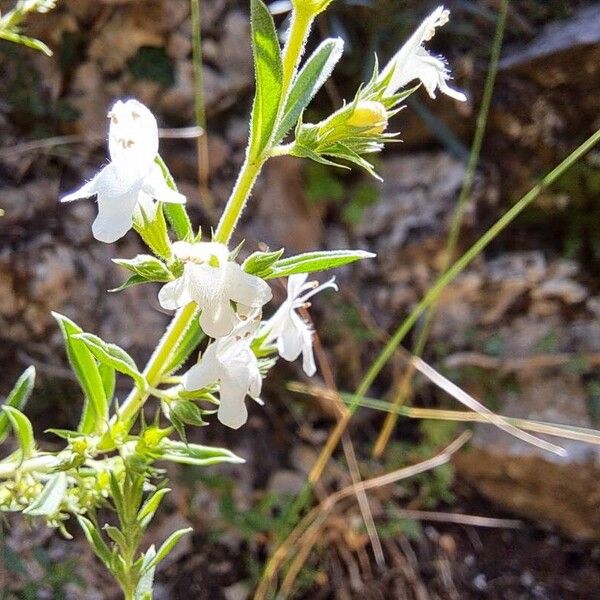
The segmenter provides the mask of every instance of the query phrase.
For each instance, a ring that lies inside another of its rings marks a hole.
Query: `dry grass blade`
[[[360,406],[372,409],[395,414],[413,419],[424,419],[463,422],[474,422],[492,425],[487,416],[474,412],[439,409],[398,406],[392,402],[367,397],[360,399]],[[600,445],[600,431],[583,427],[559,424],[521,418],[516,418],[503,415],[495,415],[500,419],[521,429],[571,440]],[[287,386],[292,391],[303,394],[323,397],[329,392],[325,389],[317,386],[309,386],[299,383],[292,383]],[[355,395],[341,392],[341,396],[348,405],[356,399]]]
[[[316,331],[313,335],[314,346],[319,366],[328,387],[332,391],[331,398],[337,413],[341,418],[348,413],[348,409],[339,395],[332,370]],[[369,537],[377,564],[381,567],[385,566],[383,550],[376,528],[367,496],[364,492],[357,491],[356,496]],[[357,458],[351,438],[346,431],[342,438],[342,446],[352,480],[355,485],[361,481]],[[310,318],[307,311],[303,310],[303,315],[306,320]]]
[[[499,416],[479,402],[418,357],[413,355],[411,361],[415,368],[432,382],[457,400],[489,421],[507,433],[521,440],[553,453],[559,456],[567,456],[565,449],[546,441],[536,437],[516,427]]]
[[[339,501],[355,494],[360,490],[365,491],[393,483],[397,481],[411,477],[447,463],[453,454],[459,450],[471,437],[471,432],[463,432],[460,436],[438,454],[430,459],[417,464],[402,468],[387,474],[363,481],[356,485],[351,485],[329,496],[307,514],[290,534],[273,555],[267,564],[262,578],[255,594],[255,600],[266,600],[267,594],[271,591],[277,573],[295,547],[302,548],[302,560],[297,560],[303,564],[308,554],[306,547],[302,540],[307,540],[309,551],[312,546],[309,542],[314,539],[316,541],[318,536],[312,536],[313,528],[318,529],[322,522]],[[286,577],[286,590],[293,583],[292,578]]]
[[[92,134],[76,134],[60,136],[55,136],[28,141],[4,148],[0,149],[0,159],[13,158],[19,155],[39,151],[47,151],[59,146],[85,143],[86,144],[103,144],[106,138],[105,134]],[[159,128],[159,138],[164,139],[193,139],[203,137],[204,131],[203,127],[193,126],[188,127],[174,128]]]

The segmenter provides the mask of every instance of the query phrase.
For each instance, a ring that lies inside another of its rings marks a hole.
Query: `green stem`
[[[155,387],[160,384],[165,369],[178,345],[181,338],[188,328],[197,311],[196,303],[191,303],[177,312],[144,370],[144,374],[150,387]],[[136,386],[131,392],[119,410],[118,417],[114,416],[111,422],[111,438],[119,434],[117,427],[122,424],[128,429],[132,424],[139,411],[149,397],[149,390],[140,391]],[[106,449],[104,442],[101,449]]]
[[[477,117],[476,128],[472,144],[463,184],[453,216],[444,254],[441,272],[446,271],[454,258],[466,207],[471,194],[476,169],[479,159],[496,77],[505,29],[509,0],[503,0],[498,17],[480,109]],[[413,355],[421,356],[425,348],[436,312],[436,303],[433,303],[424,318],[424,323],[416,343],[413,348]],[[373,454],[378,457],[384,450],[397,421],[399,414],[391,412],[387,416],[374,447]],[[411,394],[411,382],[415,370],[411,367],[406,371],[393,402],[398,406],[405,403]]]
[[[304,51],[305,44],[311,28],[314,18],[314,14],[298,10],[294,10],[292,17],[290,28],[282,58],[283,73],[282,86],[282,105],[284,105],[287,98],[287,93],[296,74],[297,68]]]
[[[420,317],[437,299],[446,286],[451,282],[532,202],[567,170],[600,141],[600,129],[599,129],[549,173],[545,177],[514,205],[470,248],[445,272],[441,275],[423,298],[399,327],[375,360],[362,380],[356,392],[356,397],[350,406],[352,414],[359,405],[359,401],[366,393],[382,369]]]
[[[262,167],[269,156],[271,148],[269,146],[261,157],[251,159],[248,151],[238,178],[214,234],[214,241],[228,244]],[[196,304],[192,303],[178,311],[144,370],[144,374],[150,387],[157,387],[161,382],[166,367],[179,343],[181,337],[188,328],[197,310]],[[285,104],[291,84],[295,75],[314,16],[303,12],[294,11],[288,40],[283,52],[283,81],[279,112],[279,120]],[[119,427],[124,425],[127,430],[131,427],[138,413],[150,395],[148,390],[141,391],[134,388],[120,408],[118,417],[113,417],[110,424],[110,438],[103,440],[102,450],[108,449],[113,443],[109,440],[119,434]]]
[[[260,157],[252,159],[250,149],[247,153],[246,159],[242,167],[237,181],[216,229],[213,240],[227,245],[241,215],[262,167],[271,153],[270,147]],[[282,61],[282,90],[279,109],[278,123],[286,103],[288,94],[304,49],[305,42],[310,30],[314,16],[300,11],[294,11],[286,45],[283,52]],[[274,131],[278,128],[274,126]]]
[[[265,161],[262,157],[253,161],[247,155],[246,160],[241,170],[233,191],[222,215],[214,235],[214,241],[226,244],[228,243],[244,208],[256,180]]]

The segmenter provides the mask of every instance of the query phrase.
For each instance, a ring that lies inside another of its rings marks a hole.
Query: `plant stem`
[[[256,180],[271,151],[270,147],[259,158],[251,159],[249,150],[234,188],[219,222],[213,240],[227,245],[244,208]],[[282,61],[283,78],[278,121],[281,117],[293,79],[303,52],[306,39],[310,31],[314,15],[298,11],[294,11],[286,45],[283,52]]]
[[[247,154],[246,160],[243,165],[231,196],[230,197],[216,229],[213,240],[227,245],[244,208],[256,180],[265,161],[262,157],[252,161]]]
[[[284,105],[287,98],[287,94],[296,73],[299,62],[303,54],[306,41],[310,31],[314,17],[313,13],[294,10],[292,17],[285,48],[282,57],[283,74],[282,85],[282,105]]]
[[[270,155],[271,148],[267,147],[262,155],[252,160],[248,151],[233,190],[222,215],[214,235],[214,241],[228,244],[262,167]],[[161,382],[166,367],[179,343],[181,337],[187,330],[198,309],[194,302],[178,311],[144,370],[144,374],[150,387],[157,387]],[[289,35],[283,53],[283,80],[278,121],[281,117],[292,81],[295,75],[314,16],[303,12],[294,11]],[[115,436],[124,433],[118,431],[119,425],[129,429],[149,396],[149,390],[140,391],[137,387],[128,396],[119,411],[119,415],[111,420],[109,437],[103,441],[101,447],[104,451],[110,447]],[[274,130],[278,127],[276,122]]]
[[[309,481],[313,484],[319,479],[323,469],[336,447],[353,414],[359,406],[360,401],[365,395],[383,368],[423,313],[434,303],[445,288],[451,282],[530,204],[565,172],[600,141],[600,129],[599,129],[568,156],[515,204],[491,227],[446,271],[438,279],[399,327],[372,364],[357,389],[354,400],[350,403],[349,410],[336,424],[309,475]]]
[[[195,303],[191,303],[178,311],[168,327],[163,337],[144,370],[144,374],[150,387],[155,387],[159,385],[165,369],[178,345],[180,339],[187,329],[197,310]],[[149,396],[148,390],[141,391],[136,387],[131,392],[121,407],[118,414],[111,421],[111,434],[119,435],[115,427],[121,423],[128,429],[132,424],[139,411]],[[105,449],[104,442],[101,447]]]
[[[454,257],[466,207],[471,194],[476,169],[480,154],[496,77],[505,29],[509,0],[503,0],[499,11],[484,89],[464,181],[453,216],[444,254],[441,272],[446,271]],[[383,454],[398,419],[398,413],[390,412],[387,416],[373,448],[373,455],[376,459]],[[407,367],[394,396],[394,405],[399,406],[409,401],[412,390],[412,380],[416,369],[412,364]],[[414,356],[422,356],[435,317],[436,307],[434,303],[426,314],[423,326],[413,350]]]

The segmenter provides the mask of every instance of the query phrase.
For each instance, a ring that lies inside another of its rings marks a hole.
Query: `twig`
[[[24,142],[5,148],[0,149],[0,159],[12,158],[21,154],[38,151],[44,151],[59,146],[83,143],[96,145],[105,141],[105,135],[97,133],[90,134],[77,134],[60,136],[56,136]],[[175,128],[163,128],[159,129],[159,137],[165,139],[191,139],[203,137],[204,131],[202,127],[194,126],[189,127]]]
[[[342,500],[356,494],[357,490],[365,491],[387,485],[406,478],[411,477],[442,465],[448,462],[453,454],[459,450],[471,437],[471,432],[463,432],[460,436],[434,457],[417,464],[402,468],[387,474],[363,481],[356,485],[351,485],[331,495],[310,511],[300,522],[274,553],[267,564],[255,595],[255,600],[265,600],[280,566],[293,548],[299,547],[303,537],[319,526],[331,510]]]
[[[580,360],[590,367],[600,366],[600,353],[575,354],[565,353],[533,355],[520,358],[509,358],[495,357],[475,352],[461,352],[448,356],[444,361],[446,366],[452,368],[471,366],[498,371],[505,373],[561,367]]]

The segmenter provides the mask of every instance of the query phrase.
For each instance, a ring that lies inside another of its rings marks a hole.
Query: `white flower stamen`
[[[334,277],[322,285],[316,281],[306,282],[307,274],[297,274],[289,276],[287,287],[288,297],[271,318],[263,326],[266,344],[276,344],[279,355],[286,360],[291,361],[297,359],[302,353],[303,361],[303,369],[308,376],[312,376],[316,371],[313,349],[313,331],[310,325],[295,311],[309,308],[311,304],[308,299],[327,288],[338,290]]]
[[[204,332],[211,337],[219,338],[230,335],[239,318],[231,303],[235,303],[251,309],[259,309],[271,299],[272,293],[268,284],[258,277],[248,274],[236,263],[229,259],[229,251],[225,245],[213,242],[203,242],[192,244],[185,242],[175,242],[172,247],[174,255],[185,263],[182,277],[163,285],[158,297],[160,305],[165,309],[174,310],[195,301],[201,309],[200,324]]]
[[[62,203],[97,195],[98,215],[92,226],[92,231],[95,238],[106,243],[111,243],[123,237],[132,226],[134,213],[141,207],[149,214],[154,208],[154,198],[163,202],[183,204],[186,200],[184,196],[172,190],[167,186],[159,166],[154,162],[158,152],[158,128],[156,120],[148,108],[135,100],[117,101],[109,112],[109,151],[111,162],[106,166],[93,178],[77,190],[61,198]]]

